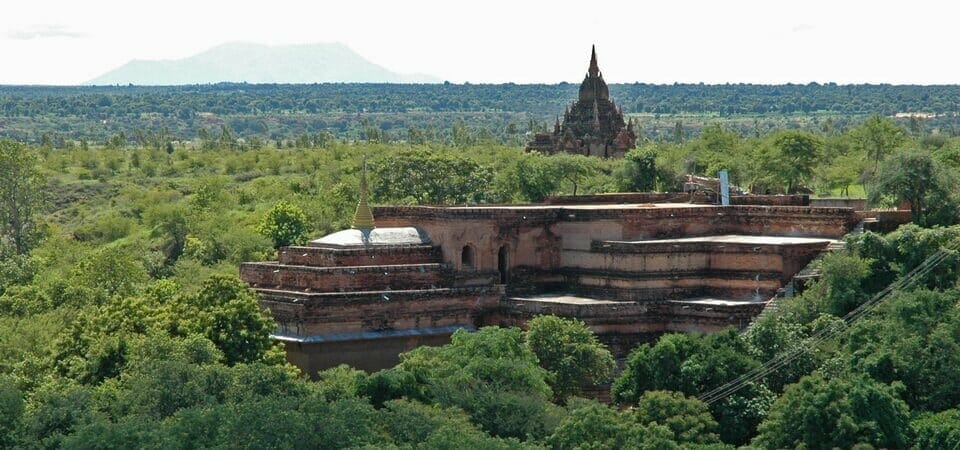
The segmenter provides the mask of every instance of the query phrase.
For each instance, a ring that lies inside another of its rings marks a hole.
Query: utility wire
[[[923,278],[944,261],[960,246],[960,240],[955,240],[937,251],[908,273],[876,294],[869,300],[856,308],[843,317],[844,326],[833,326],[822,329],[813,334],[804,345],[799,345],[772,358],[760,366],[716,388],[701,394],[698,398],[708,404],[712,404],[736,392],[750,384],[776,371],[842,333],[850,325],[874,310],[891,294],[906,288]]]

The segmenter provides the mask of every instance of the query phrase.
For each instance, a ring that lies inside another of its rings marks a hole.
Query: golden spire
[[[370,230],[375,228],[375,224],[373,215],[367,199],[368,195],[367,188],[366,172],[367,168],[366,161],[366,156],[363,157],[363,169],[361,174],[359,200],[353,221],[353,229],[364,230]]]

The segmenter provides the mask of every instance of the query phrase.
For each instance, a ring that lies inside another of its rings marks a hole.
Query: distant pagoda
[[[622,157],[626,151],[635,147],[637,137],[633,129],[633,121],[625,123],[622,110],[610,100],[608,87],[603,78],[598,67],[595,47],[593,47],[588,72],[580,87],[578,100],[567,107],[562,123],[558,117],[552,133],[538,133],[527,146],[527,150],[550,154],[562,152],[602,157]]]

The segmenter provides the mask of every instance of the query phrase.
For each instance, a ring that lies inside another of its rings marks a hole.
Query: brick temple
[[[277,261],[243,263],[240,276],[261,294],[261,305],[270,310],[279,326],[274,336],[285,344],[289,360],[309,374],[343,363],[370,371],[397,363],[399,353],[421,345],[446,343],[453,331],[490,325],[519,326],[540,313],[581,319],[620,357],[639,343],[652,341],[665,332],[713,332],[730,326],[744,328],[792,277],[861,220],[851,207],[813,207],[806,196],[732,196],[730,206],[717,206],[712,199],[673,194],[617,194],[552,198],[543,204],[486,206],[383,206],[370,209],[363,186],[354,228],[327,235],[302,246],[280,247]]]
[[[595,48],[593,46],[588,71],[580,87],[578,100],[569,105],[561,121],[557,118],[552,133],[537,133],[527,146],[527,150],[550,154],[562,152],[601,157],[622,157],[626,151],[635,147],[637,136],[633,130],[634,126],[633,122],[625,123],[622,111],[610,98],[608,86],[604,80],[598,66]]]

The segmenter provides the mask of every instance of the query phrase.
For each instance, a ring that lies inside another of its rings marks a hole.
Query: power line
[[[831,326],[818,331],[803,345],[799,345],[772,358],[760,366],[716,388],[701,394],[698,398],[708,404],[714,403],[736,392],[750,384],[776,371],[827,341],[832,339],[841,333],[853,323],[876,309],[889,295],[908,287],[924,277],[945,260],[960,246],[960,240],[955,240],[939,249],[908,273],[876,294],[869,300],[848,313],[842,318],[845,326]]]

